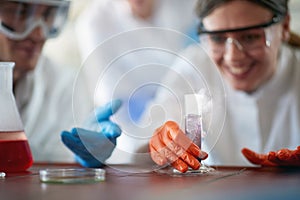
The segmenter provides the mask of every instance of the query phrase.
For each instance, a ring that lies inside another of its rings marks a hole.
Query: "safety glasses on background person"
[[[204,28],[203,24],[200,24],[198,31],[200,42],[204,49],[215,55],[223,55],[227,49],[231,45],[235,45],[239,50],[251,53],[255,52],[265,47],[270,47],[272,39],[275,33],[272,30],[272,26],[280,22],[283,18],[278,16],[274,16],[269,22],[257,25],[251,26],[235,29],[219,30],[215,31],[209,31]]]
[[[59,34],[63,27],[67,19],[70,3],[70,1],[64,0],[0,0],[0,32],[10,38],[16,40],[21,40],[27,37],[35,28],[40,27],[42,30],[45,38],[51,38],[55,37]]]

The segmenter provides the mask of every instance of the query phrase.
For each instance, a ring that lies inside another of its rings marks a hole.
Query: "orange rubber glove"
[[[197,169],[200,167],[200,163],[198,159],[206,159],[209,155],[203,151],[201,151],[199,147],[190,140],[179,127],[176,122],[169,121],[157,129],[155,131],[149,143],[150,152],[152,158],[155,163],[161,166],[170,163],[175,168],[181,172],[186,172],[190,166],[193,169]]]
[[[276,152],[272,151],[266,154],[260,154],[250,150],[246,148],[242,149],[242,152],[245,157],[252,163],[257,165],[266,166],[275,166],[273,167],[279,166],[283,166],[300,167],[300,146],[298,146],[295,150],[283,149],[280,150]]]

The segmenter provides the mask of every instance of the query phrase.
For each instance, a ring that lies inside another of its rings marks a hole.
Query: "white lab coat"
[[[265,153],[283,148],[295,149],[300,144],[300,49],[294,49],[288,46],[283,45],[278,60],[278,64],[276,73],[271,80],[261,87],[254,93],[250,95],[244,92],[234,90],[224,81],[220,79],[220,75],[216,72],[216,68],[201,49],[195,46],[188,48],[172,69],[169,76],[165,77],[167,86],[172,93],[164,89],[159,90],[156,98],[153,103],[149,105],[149,110],[154,105],[158,105],[165,110],[165,116],[162,118],[153,112],[151,116],[153,120],[157,121],[154,127],[166,120],[174,120],[178,122],[184,130],[183,113],[183,94],[197,92],[205,86],[210,85],[208,88],[212,95],[213,103],[212,109],[207,115],[205,120],[207,132],[207,136],[204,140],[202,149],[209,153],[209,157],[205,162],[211,165],[252,165],[241,155],[241,150],[244,146],[258,152]],[[188,63],[182,58],[185,58],[190,62]],[[179,73],[174,75],[174,71]],[[150,118],[145,115],[145,119]]]
[[[79,17],[75,27],[79,48],[83,61],[82,71],[87,77],[90,92],[94,99],[95,105],[102,105],[111,100],[117,98],[123,101],[122,107],[112,119],[120,125],[123,131],[121,136],[117,140],[117,150],[128,152],[136,152],[136,147],[131,145],[132,141],[131,133],[140,129],[136,125],[147,101],[155,96],[156,90],[160,84],[161,79],[166,73],[180,52],[187,44],[195,41],[187,35],[191,28],[195,28],[196,22],[196,18],[194,12],[194,6],[195,0],[184,1],[180,0],[158,0],[156,6],[154,15],[150,18],[146,20],[141,20],[132,14],[130,6],[126,0],[94,0]],[[118,163],[122,154],[115,152],[113,156],[118,155]]]
[[[65,147],[61,140],[60,134],[62,130],[68,130],[75,125],[79,126],[81,122],[88,114],[91,110],[91,104],[87,92],[84,88],[84,84],[77,84],[75,89],[73,86],[75,79],[75,71],[69,68],[55,64],[45,57],[41,57],[34,71],[27,74],[15,87],[15,98],[30,146],[33,155],[34,161],[41,162],[74,162],[74,156],[72,152]],[[81,90],[81,96],[77,95],[77,91]]]

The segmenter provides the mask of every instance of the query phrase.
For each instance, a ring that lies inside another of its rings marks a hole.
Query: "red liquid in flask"
[[[21,132],[0,132],[0,171],[9,172],[20,172],[25,171],[32,165],[33,161],[33,160],[30,148],[24,132],[20,131]],[[8,138],[6,139],[3,138]]]

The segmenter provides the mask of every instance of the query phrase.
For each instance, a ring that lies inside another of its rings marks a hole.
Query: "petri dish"
[[[77,183],[93,183],[105,181],[105,171],[106,170],[97,168],[97,169],[86,168],[80,169],[82,168],[78,168],[73,169],[44,169],[39,171],[40,181],[46,183],[60,183],[64,184]]]

